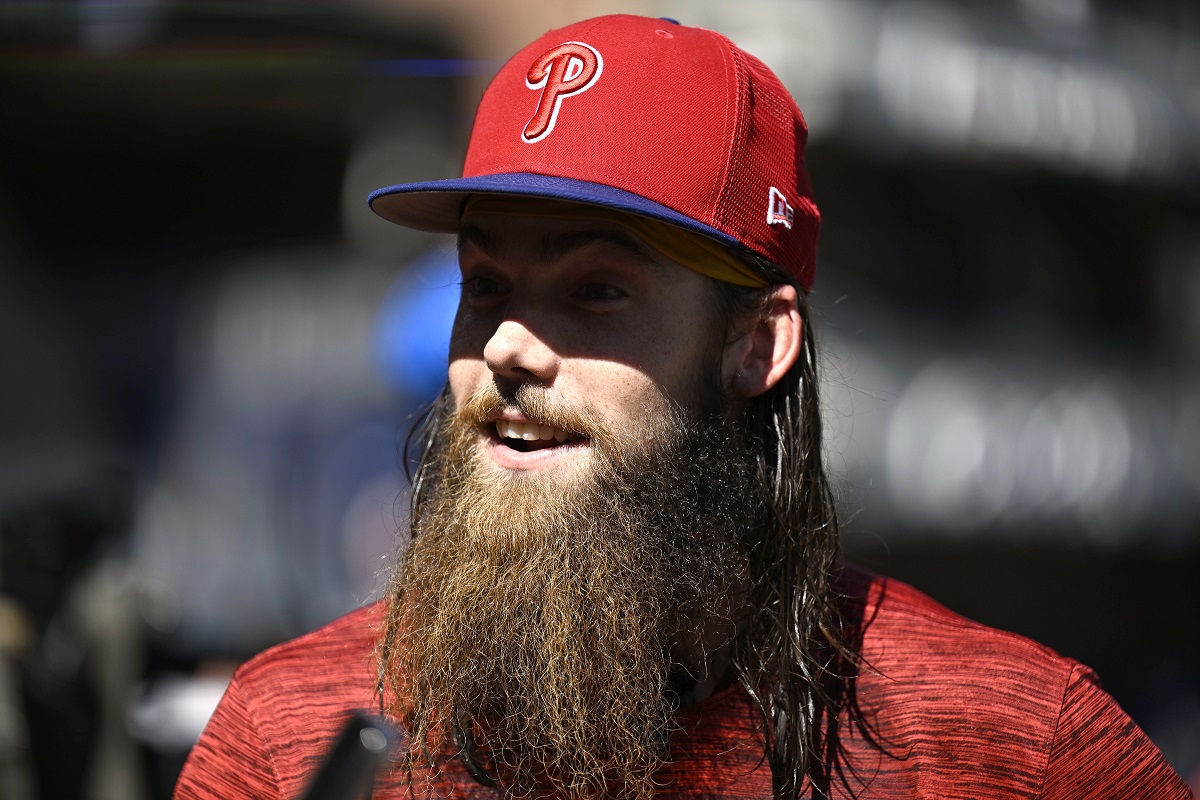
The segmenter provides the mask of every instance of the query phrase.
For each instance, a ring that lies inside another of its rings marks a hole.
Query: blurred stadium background
[[[0,0],[0,798],[166,798],[185,755],[237,663],[262,648],[317,626],[375,595],[405,510],[398,450],[413,411],[439,388],[456,288],[448,243],[383,224],[364,207],[367,192],[386,183],[452,175],[459,166],[476,97],[501,60],[544,30],[594,14],[627,10],[721,30],[775,68],[801,103],[812,129],[809,163],[825,222],[815,303],[825,354],[830,447],[852,560],[911,582],[967,616],[1032,636],[1098,669],[1107,687],[1195,785],[1200,778],[1200,6],[1186,0],[786,0],[520,3],[495,0],[242,0]]]

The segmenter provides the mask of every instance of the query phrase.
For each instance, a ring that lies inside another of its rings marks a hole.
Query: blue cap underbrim
[[[590,204],[651,218],[710,237],[730,247],[739,247],[738,239],[639,195],[609,186],[586,181],[528,173],[505,173],[455,179],[394,185],[377,189],[368,196],[368,204],[375,213],[394,223],[421,230],[444,233],[456,233],[459,229],[462,204],[468,195],[482,193],[536,197]]]

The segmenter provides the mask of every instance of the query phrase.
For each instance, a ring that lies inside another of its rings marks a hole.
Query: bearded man
[[[765,66],[718,34],[665,21],[619,15],[583,22],[543,36],[504,65],[480,102],[462,179],[386,187],[369,199],[375,212],[401,225],[458,234],[463,293],[452,336],[448,386],[412,439],[422,455],[413,480],[411,536],[385,599],[242,666],[183,771],[176,797],[296,797],[308,786],[349,711],[377,707],[401,728],[404,741],[377,780],[374,797],[754,798],[1189,797],[1188,789],[1086,668],[1022,638],[968,622],[907,587],[839,565],[836,515],[823,469],[814,341],[807,310],[819,219],[804,167],[805,123],[794,101]]]

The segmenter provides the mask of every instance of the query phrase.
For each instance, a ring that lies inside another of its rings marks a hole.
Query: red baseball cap
[[[661,19],[616,14],[584,21],[545,34],[509,60],[490,83],[479,104],[461,178],[387,186],[372,193],[367,201],[377,214],[401,225],[434,232],[456,233],[464,200],[472,193],[526,195],[594,204],[656,219],[712,238],[732,248],[745,248],[785,268],[806,291],[812,287],[819,219],[804,161],[807,127],[798,106],[775,75],[763,63],[718,33]]]

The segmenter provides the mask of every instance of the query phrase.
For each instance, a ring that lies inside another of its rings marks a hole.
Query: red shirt
[[[862,669],[856,683],[858,705],[872,726],[875,744],[865,741],[852,725],[842,725],[842,744],[854,776],[831,791],[834,798],[971,798],[1160,798],[1185,800],[1193,795],[1149,739],[1103,690],[1091,670],[1021,636],[991,629],[954,614],[912,588],[884,578],[848,571],[847,594],[861,598],[862,656],[875,670]],[[174,798],[294,798],[302,795],[351,709],[374,710],[375,665],[373,651],[383,605],[377,604],[352,613],[311,634],[270,649],[242,666],[186,763]],[[741,685],[737,683],[678,713],[668,761],[656,777],[663,798],[771,798],[771,779],[756,729],[757,715]],[[498,796],[474,782],[456,760],[443,771],[434,797],[487,798]],[[373,798],[409,798],[401,770],[380,772]]]

